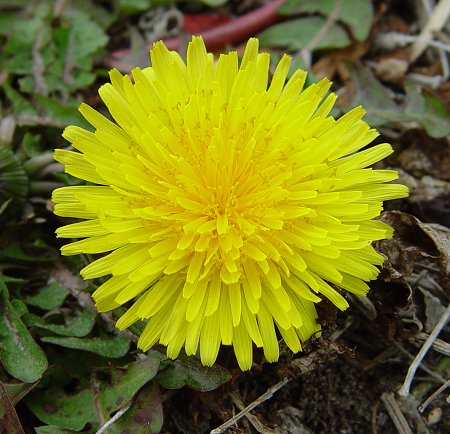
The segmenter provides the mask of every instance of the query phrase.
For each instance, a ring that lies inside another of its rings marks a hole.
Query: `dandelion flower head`
[[[62,255],[106,253],[80,271],[84,279],[108,277],[93,294],[98,311],[105,312],[126,304],[128,308],[116,323],[123,330],[139,320],[147,321],[137,345],[145,351],[157,343],[167,346],[167,355],[175,359],[183,347],[188,355],[198,354],[203,364],[212,366],[222,345],[231,345],[242,370],[252,367],[253,347],[261,347],[268,362],[278,360],[280,337],[293,352],[301,351],[301,344],[319,331],[315,304],[326,298],[343,311],[349,306],[340,289],[364,296],[369,288],[366,282],[376,278],[383,260],[370,243],[391,236],[392,228],[377,220],[384,200],[407,196],[407,189],[403,185],[387,183],[398,176],[393,170],[373,170],[370,166],[393,152],[388,143],[367,147],[379,134],[362,120],[365,111],[359,106],[337,120],[329,115],[337,95],[328,93],[331,83],[325,79],[304,89],[306,72],[298,70],[286,81],[291,58],[283,56],[269,81],[269,53],[258,53],[258,39],[249,39],[241,61],[234,50],[215,59],[206,51],[202,37],[194,37],[187,48],[186,62],[175,52],[169,51],[161,41],[150,50],[152,67],[132,70],[132,78],[112,69],[111,82],[100,87],[99,93],[115,122],[111,121],[84,103],[79,111],[95,129],[95,133],[70,125],[63,134],[76,151],[57,149],[54,158],[65,165],[66,172],[91,184],[59,188],[54,191],[55,215],[83,219],[57,229],[57,237],[82,239],[62,246]]]

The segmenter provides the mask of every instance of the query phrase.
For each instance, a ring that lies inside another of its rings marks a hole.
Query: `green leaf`
[[[0,260],[9,259],[16,261],[27,262],[31,263],[36,262],[53,262],[55,259],[54,252],[50,251],[47,246],[41,246],[36,243],[29,248],[34,247],[36,251],[39,251],[39,255],[33,255],[25,253],[22,248],[18,242],[8,245],[0,250]]]
[[[135,399],[131,408],[116,422],[108,428],[109,434],[138,433],[158,434],[161,430],[163,425],[163,412],[160,392],[158,386],[152,382],[149,382],[139,391]]]
[[[14,299],[12,300],[11,301],[11,305],[19,317],[21,317],[26,314],[28,313],[28,311],[27,307],[23,301],[19,299]]]
[[[287,47],[289,50],[296,51],[300,50],[308,46],[315,36],[325,24],[325,19],[318,16],[311,16],[288,21],[278,24],[272,26],[258,35],[262,47]],[[314,46],[314,50],[329,48],[338,48],[346,46],[350,44],[350,39],[342,27],[334,23],[324,35]]]
[[[76,309],[75,311],[71,311],[71,315],[69,318],[65,318],[65,324],[55,324],[48,322],[48,318],[44,319],[32,314],[24,316],[23,320],[28,327],[34,326],[54,333],[62,336],[77,337],[82,337],[87,335],[93,328],[95,321],[96,314],[86,309]],[[59,314],[56,318],[60,318]]]
[[[68,9],[70,13],[82,11],[84,14],[88,15],[90,19],[99,25],[102,29],[106,29],[110,26],[119,18],[119,14],[116,7],[113,8],[109,2],[98,2],[96,1],[86,2],[86,0],[71,0],[70,4],[71,8]],[[116,0],[113,5],[116,6],[116,2],[121,0]]]
[[[5,13],[0,16],[1,33],[6,32],[8,38],[7,42],[0,52],[0,59],[3,71],[19,74],[33,74],[33,58],[32,51],[36,40],[36,36],[41,32],[43,46],[48,45],[48,33],[45,18],[50,9],[50,4],[43,3],[36,5],[32,15],[27,17]]]
[[[53,38],[56,50],[58,54],[58,65],[53,65],[49,72],[52,75],[47,78],[52,81],[51,85],[57,88],[63,76],[64,85],[71,91],[86,87],[94,82],[96,76],[92,71],[94,57],[92,56],[107,44],[108,38],[102,27],[93,20],[90,16],[80,9],[74,9],[69,13],[63,15],[64,21],[62,27],[55,28],[53,31]]]
[[[118,5],[122,13],[122,14],[129,15],[141,11],[145,11],[152,7],[160,5],[168,5],[173,3],[173,0],[117,0]]]
[[[45,310],[51,310],[61,306],[64,301],[66,297],[69,293],[68,290],[58,283],[53,281],[49,286],[41,288],[37,294],[25,298],[25,301],[27,304],[35,306]]]
[[[351,103],[352,106],[362,105],[366,111],[365,121],[373,126],[379,126],[385,124],[389,120],[395,121],[402,118],[399,107],[394,102],[390,93],[374,76],[368,68],[355,65],[348,63],[347,66],[350,72],[351,82],[354,88],[354,96]]]
[[[216,7],[224,5],[227,1],[228,0],[201,0],[202,2],[208,6],[212,7]]]
[[[56,101],[56,100],[39,95],[36,95],[35,98],[39,103],[42,107],[46,114],[46,116],[57,123],[61,124],[61,126],[70,125],[76,125],[82,127],[89,127],[89,124],[84,119],[78,111],[73,107],[63,105]]]
[[[231,377],[230,373],[223,368],[217,365],[210,367],[203,366],[197,357],[190,357],[184,354],[180,354],[176,360],[171,360],[167,359],[161,362],[161,367],[165,368],[159,372],[154,380],[161,386],[168,389],[177,389],[186,386],[199,391],[208,391],[213,390],[228,381]]]
[[[41,139],[41,135],[32,133],[30,132],[26,132],[23,137],[21,146],[24,151],[28,157],[32,157],[37,156],[41,154],[41,150],[39,148],[39,144]]]
[[[67,18],[70,23],[70,29],[74,32],[73,37],[73,47],[71,47],[74,65],[81,62],[86,58],[97,52],[98,50],[106,45],[108,41],[108,37],[100,25],[99,25],[86,14],[78,10],[76,13],[68,15]]]
[[[373,12],[373,8],[371,0],[357,0],[357,4],[352,0],[343,0],[339,8],[339,12],[336,19],[347,24],[356,40],[365,40],[369,34],[372,22]],[[338,0],[287,0],[278,10],[279,13],[288,15],[302,13],[318,13],[328,17],[334,10]]]
[[[7,372],[14,377],[26,383],[32,383],[40,379],[47,368],[47,360],[45,355],[41,348],[35,342],[8,299],[7,289],[4,283],[0,281],[0,361]]]
[[[62,8],[58,17],[54,17],[51,2],[40,2],[36,5],[32,2],[27,5],[21,13],[0,14],[0,34],[4,33],[7,39],[0,53],[0,62],[3,71],[19,75],[18,81],[21,92],[28,94],[37,94],[52,97],[40,102],[53,126],[57,121],[63,126],[70,123],[80,124],[80,118],[72,111],[67,111],[61,102],[66,102],[71,92],[88,86],[95,81],[96,75],[93,71],[94,55],[108,43],[108,37],[104,30],[92,17],[108,22],[111,16],[103,7],[95,5],[90,2],[73,0],[70,7]],[[21,125],[38,124],[45,116],[38,117],[28,102],[31,98],[25,98],[15,91],[7,88],[7,94],[14,107],[14,112],[22,116],[17,122]],[[26,108],[28,113],[22,113],[21,107]]]
[[[8,80],[4,85],[3,88],[7,97],[12,105],[14,114],[22,116],[28,116],[32,117],[37,116],[37,112],[30,102],[19,93],[12,88]]]
[[[424,90],[417,84],[410,80],[405,80],[405,88],[407,96],[405,111],[406,117],[421,124],[429,135],[436,138],[444,137],[450,134],[450,111],[446,105],[434,95]]]
[[[351,102],[351,106],[362,105],[366,111],[366,121],[374,127],[388,124],[413,121],[422,126],[431,137],[443,137],[450,134],[450,114],[445,104],[432,94],[421,90],[420,86],[409,80],[405,81],[406,98],[405,105],[398,105],[394,102],[390,93],[374,76],[368,68],[355,65],[347,64],[350,72],[351,82],[354,88],[354,95]]]
[[[34,428],[37,434],[73,434],[78,432],[76,431],[63,428],[53,425],[45,425],[47,426],[36,427]]]
[[[0,272],[0,281],[3,281],[6,285],[7,283],[16,284],[22,284],[26,282],[26,279],[8,276]]]
[[[2,214],[7,207],[14,210],[23,202],[28,192],[28,178],[24,170],[22,165],[16,155],[9,149],[4,147],[0,149],[0,214]]]
[[[130,344],[128,338],[124,335],[120,333],[113,337],[108,336],[91,338],[61,337],[43,337],[40,339],[44,342],[50,343],[68,348],[83,350],[92,352],[108,358],[116,358],[124,356],[128,352]]]
[[[50,381],[50,387],[44,391],[35,391],[26,398],[26,403],[34,414],[41,420],[47,424],[74,430],[82,430],[87,423],[99,425],[100,418],[97,409],[102,411],[104,419],[108,420],[111,413],[123,407],[132,399],[139,389],[154,377],[159,367],[159,357],[147,357],[129,365],[126,370],[119,368],[111,367],[111,380],[101,380],[97,379],[95,389],[93,384],[74,394],[67,394],[59,384]],[[151,405],[161,405],[157,402]]]

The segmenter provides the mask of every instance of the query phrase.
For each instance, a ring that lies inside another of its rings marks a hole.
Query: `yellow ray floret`
[[[283,56],[269,81],[269,54],[258,52],[258,39],[250,39],[240,64],[236,51],[220,56],[217,61],[206,50],[201,37],[194,37],[188,47],[186,64],[176,52],[170,52],[161,41],[156,43],[151,51],[152,67],[132,70],[132,78],[111,70],[111,83],[101,87],[99,93],[115,122],[109,120],[84,103],[79,110],[94,127],[93,133],[71,125],[63,134],[76,151],[56,150],[54,158],[64,164],[67,172],[94,185],[64,187],[54,191],[55,215],[84,219],[58,229],[58,237],[83,238],[63,246],[62,254],[106,253],[80,271],[85,279],[110,276],[92,295],[99,311],[107,311],[129,302],[128,309],[116,324],[121,330],[142,319],[147,323],[137,345],[145,351],[157,342],[167,346],[168,357],[176,358],[183,347],[188,355],[198,355],[205,366],[214,364],[221,345],[232,345],[241,369],[251,368],[254,346],[262,348],[267,361],[277,361],[279,354],[278,338],[282,338],[293,352],[301,351],[301,343],[320,331],[314,304],[326,298],[343,310],[349,306],[340,289],[364,296],[369,288],[366,282],[377,278],[382,258],[371,246],[372,241],[392,236],[392,228],[378,221],[383,201],[407,196],[406,186],[386,183],[398,177],[394,170],[373,170],[370,166],[393,152],[389,143],[367,147],[378,134],[363,121],[364,110],[359,106],[337,120],[328,115],[337,97],[332,93],[327,96],[331,83],[325,79],[304,89],[306,72],[297,70],[286,83],[291,58]]]

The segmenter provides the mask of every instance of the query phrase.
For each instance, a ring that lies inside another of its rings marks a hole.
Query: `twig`
[[[450,343],[448,343],[438,338],[436,338],[433,343],[432,347],[435,351],[440,352],[440,353],[450,357]],[[422,342],[426,341],[428,339],[429,335],[423,332],[419,332],[415,337],[415,340]],[[410,343],[412,340],[411,338]]]
[[[263,425],[260,420],[257,419],[252,413],[248,412],[245,416],[252,425],[257,431],[258,433],[271,434],[275,432],[269,428],[268,427]],[[245,409],[245,405],[244,404],[237,393],[233,391],[233,393],[229,394],[233,402],[239,409],[239,410],[243,410]]]
[[[411,365],[409,367],[407,375],[403,384],[397,393],[401,396],[408,396],[409,394],[410,387],[416,371],[425,355],[440,332],[447,322],[450,315],[450,303],[446,310],[424,344]]]
[[[433,36],[433,33],[439,31],[444,27],[448,20],[450,15],[450,0],[440,0],[433,10],[421,32],[420,31],[419,39],[415,42],[411,48],[410,61],[413,62],[420,56],[427,47]]]
[[[290,380],[290,378],[285,378],[271,387],[263,394],[244,409],[226,422],[218,427],[212,430],[209,434],[220,434],[224,432],[230,427],[256,407],[265,401],[271,398],[273,395],[275,393],[287,384]]]
[[[67,1],[68,0],[57,0],[54,5],[53,12],[53,14],[54,18],[58,18],[62,13],[66,5]]]
[[[433,89],[437,89],[442,83],[442,78],[440,75],[432,76],[416,73],[410,73],[409,72],[408,77],[409,78],[420,85],[429,87]]]
[[[386,32],[378,35],[376,39],[377,45],[385,49],[393,49],[397,47],[403,47],[411,43],[425,43],[429,46],[447,51],[450,51],[450,45],[443,42],[432,39],[427,39],[420,36],[410,35],[405,34],[398,32]]]
[[[337,0],[331,12],[328,16],[324,24],[307,45],[306,47],[299,52],[298,57],[304,60],[306,68],[308,70],[311,66],[311,53],[313,50],[326,34],[338,18],[341,7],[343,0]]]
[[[422,413],[426,408],[436,397],[447,389],[450,385],[450,379],[448,380],[447,380],[445,384],[444,384],[440,387],[427,398],[418,408],[419,412]]]
[[[103,433],[123,415],[131,406],[132,405],[132,401],[130,401],[125,407],[117,411],[112,418],[107,421],[95,434],[101,434]]]
[[[442,48],[438,48],[439,56],[441,64],[442,70],[442,77],[440,85],[447,81],[450,75],[450,65],[448,56]],[[448,37],[446,39],[445,34],[446,33],[440,32],[435,32],[435,36],[439,37],[448,43],[449,42]],[[425,2],[429,5],[431,10],[431,0],[422,0]],[[428,15],[432,14],[429,10]]]
[[[99,384],[96,377],[96,373],[94,369],[91,374],[91,383],[93,387],[94,393],[94,398],[95,406],[99,421],[100,425],[104,425],[105,423],[105,419],[101,402],[100,397],[100,391]]]
[[[420,35],[407,35],[402,33],[394,32],[381,33],[377,35],[375,43],[385,50],[391,50],[399,46],[404,46],[411,43],[414,44],[412,48],[421,44],[425,47],[432,47],[437,49],[438,51],[442,68],[442,75],[431,77],[420,75],[415,75],[414,80],[422,84],[436,88],[446,81],[450,75],[450,67],[447,52],[450,52],[450,44],[443,36],[442,32],[438,33],[437,31],[429,35],[424,36]],[[433,11],[433,6],[431,0],[422,0],[423,8],[427,16],[431,16]],[[443,39],[443,42],[432,39],[432,36]],[[412,73],[408,76],[411,77]]]
[[[383,393],[381,398],[393,422],[397,429],[400,434],[413,434],[394,396],[393,393]]]
[[[421,369],[438,382],[442,384],[444,384],[446,379],[439,374],[435,372],[424,362],[423,362],[419,365],[420,369]],[[401,345],[397,342],[393,341],[394,346],[398,348],[401,352],[408,356],[410,360],[414,360],[414,358],[410,352],[408,351]]]
[[[424,9],[427,16],[431,14],[432,12],[432,6],[429,0],[421,0],[422,6]]]
[[[445,52],[443,48],[439,48],[439,55],[441,63],[442,69],[442,82],[447,81],[450,75],[450,68],[448,56]]]

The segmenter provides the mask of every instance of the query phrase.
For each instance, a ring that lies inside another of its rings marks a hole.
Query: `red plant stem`
[[[283,4],[285,0],[269,0],[265,5],[227,23],[205,31],[201,33],[208,50],[213,50],[221,48],[227,44],[236,44],[244,40],[265,28],[276,22],[280,19],[277,9]],[[180,45],[180,37],[174,37],[165,40],[165,45],[172,50],[177,50]],[[111,55],[113,59],[118,60],[129,54],[130,49],[122,49],[114,52]],[[146,48],[150,49],[154,43],[149,43]]]

